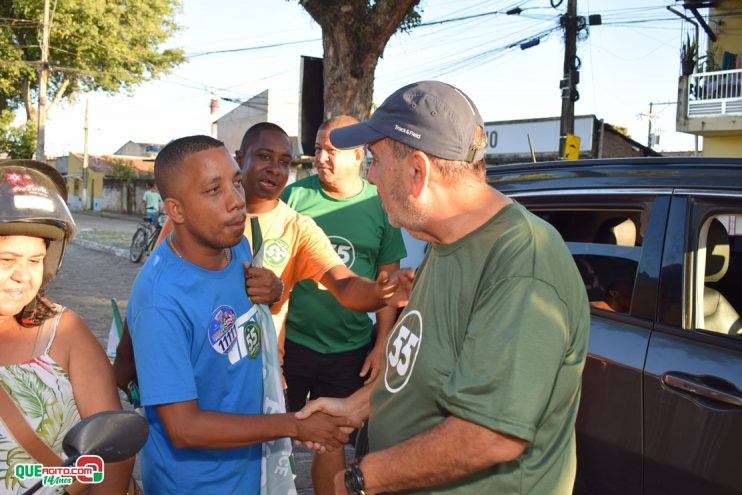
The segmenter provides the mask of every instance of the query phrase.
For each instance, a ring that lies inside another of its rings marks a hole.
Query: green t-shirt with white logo
[[[374,451],[390,447],[436,425],[452,415],[487,428],[529,441],[528,447],[517,460],[495,466],[441,486],[415,492],[442,494],[566,494],[572,491],[576,465],[574,430],[589,331],[589,309],[583,282],[567,247],[555,229],[519,205],[508,205],[475,231],[448,245],[432,244],[417,272],[409,303],[390,333],[385,348],[386,366],[373,385],[369,426],[370,450]]]
[[[355,273],[366,278],[375,279],[378,265],[391,263],[406,257],[406,252],[400,230],[390,225],[386,214],[381,206],[376,187],[364,180],[362,192],[350,198],[338,199],[328,195],[322,190],[318,175],[313,175],[289,185],[280,197],[293,209],[312,218],[328,237],[339,256],[346,266]],[[366,313],[352,311],[342,307],[328,290],[312,280],[305,280],[296,284],[291,293],[286,328],[286,338],[320,353],[338,353],[360,348],[371,342],[372,322]]]

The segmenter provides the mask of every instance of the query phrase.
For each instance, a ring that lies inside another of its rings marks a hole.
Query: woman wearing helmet
[[[30,160],[11,160],[0,163],[0,393],[6,405],[0,418],[0,470],[4,475],[4,482],[0,484],[0,493],[22,493],[39,480],[35,478],[18,479],[13,468],[19,464],[47,464],[28,453],[26,448],[41,458],[49,449],[31,447],[29,441],[18,441],[20,428],[12,425],[13,405],[31,429],[58,456],[63,458],[62,441],[65,433],[82,418],[101,411],[121,409],[110,364],[103,350],[83,320],[75,313],[51,302],[43,294],[43,288],[57,273],[67,244],[77,231],[66,204],[66,186],[58,172],[46,164]],[[134,458],[105,466],[103,483],[90,485],[90,494],[125,494]],[[64,486],[45,486],[39,493],[64,493]]]

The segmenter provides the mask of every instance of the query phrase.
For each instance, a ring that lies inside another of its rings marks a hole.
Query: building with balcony
[[[742,3],[738,0],[724,0],[710,1],[684,0],[683,5],[700,22],[693,22],[693,29],[697,30],[696,39],[704,40],[696,44],[702,48],[697,51],[694,73],[681,75],[679,80],[676,131],[704,137],[703,156],[742,156]],[[707,8],[708,16],[703,15]]]

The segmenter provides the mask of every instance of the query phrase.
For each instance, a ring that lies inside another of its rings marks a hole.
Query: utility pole
[[[653,133],[653,122],[656,117],[653,113],[653,105],[674,105],[678,102],[649,102],[649,113],[647,114],[648,120],[648,135],[647,146],[651,149],[658,142],[655,142],[655,137]]]
[[[560,21],[565,33],[565,40],[564,75],[560,85],[562,92],[562,101],[560,125],[559,160],[565,156],[567,134],[574,134],[574,103],[577,98],[576,86],[579,81],[579,73],[577,69],[577,57],[576,53],[577,31],[577,0],[568,0],[567,13],[562,16]]]
[[[40,47],[41,49],[41,58],[39,70],[39,86],[37,116],[37,136],[36,159],[42,161],[45,159],[45,127],[47,106],[48,88],[48,65],[49,43],[49,33],[50,29],[49,20],[50,12],[49,0],[44,0],[42,34]]]
[[[86,98],[85,106],[84,125],[84,148],[83,153],[82,176],[82,197],[81,206],[83,210],[87,210],[87,189],[88,175],[89,155],[88,151],[89,107],[89,98]]]

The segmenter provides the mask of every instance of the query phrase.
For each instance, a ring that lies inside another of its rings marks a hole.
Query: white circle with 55
[[[261,351],[261,328],[255,321],[248,321],[244,329],[244,337],[248,355],[251,359],[255,359]]]
[[[355,261],[355,250],[353,244],[347,239],[340,236],[330,235],[328,237],[331,242],[333,247],[347,268],[351,268]]]
[[[409,312],[397,322],[386,342],[385,354],[387,362],[384,378],[386,389],[391,393],[396,393],[406,386],[412,373],[421,344],[423,331],[422,319],[419,311],[414,310]]]
[[[272,267],[277,268],[283,266],[286,262],[290,253],[289,245],[284,241],[280,239],[270,239],[265,241],[264,246],[264,263],[266,267]]]

